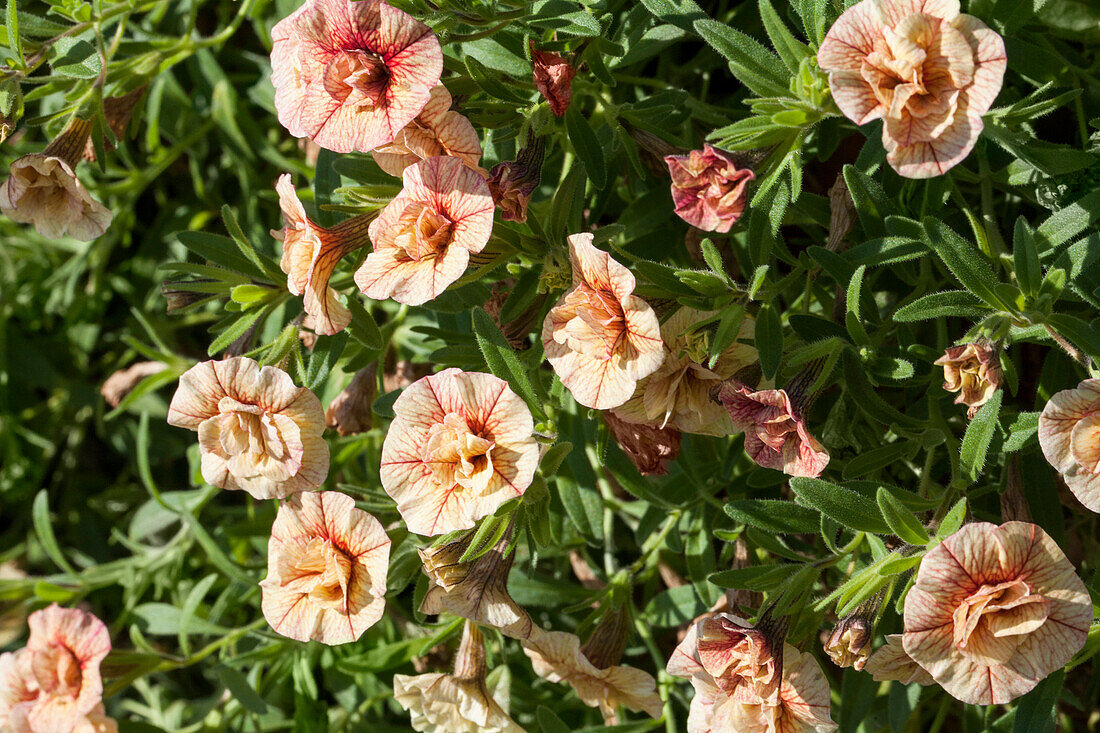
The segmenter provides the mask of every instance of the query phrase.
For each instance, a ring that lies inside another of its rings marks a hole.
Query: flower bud
[[[872,626],[869,618],[857,615],[850,615],[837,623],[824,647],[827,654],[838,667],[852,667],[858,671],[861,671],[870,655],[870,643],[872,635]]]
[[[540,182],[541,170],[545,155],[544,138],[532,136],[531,140],[519,151],[515,160],[499,163],[491,169],[488,184],[495,203],[502,211],[502,219],[520,222],[526,221],[526,213],[531,195]]]
[[[629,634],[629,610],[624,602],[606,611],[580,649],[583,654],[597,669],[607,669],[618,664],[622,657]]]

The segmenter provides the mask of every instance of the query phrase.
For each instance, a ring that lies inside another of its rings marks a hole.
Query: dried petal
[[[664,158],[672,179],[671,189],[676,215],[699,230],[727,233],[740,218],[747,204],[747,186],[755,177],[752,170],[738,165],[730,155],[705,143],[702,151],[694,150],[685,155],[669,155]]]
[[[377,365],[374,363],[358,371],[349,384],[332,402],[326,410],[326,426],[337,430],[341,436],[362,433],[370,429],[373,421],[372,408],[377,386]]]
[[[565,114],[571,102],[571,82],[577,70],[566,59],[555,53],[536,50],[533,39],[530,44],[533,67],[533,75],[535,86],[549,104],[553,113],[560,118]]]
[[[964,404],[970,407],[970,418],[976,412],[977,408],[986,403],[1000,386],[1003,380],[998,356],[995,350],[986,341],[950,347],[945,351],[945,355],[934,362],[944,368],[944,390],[951,392],[959,392],[954,404]]]
[[[109,405],[114,408],[141,382],[147,377],[164,371],[168,366],[161,362],[144,361],[135,363],[124,369],[115,372],[104,382],[100,389],[101,394]]]
[[[676,459],[680,452],[681,432],[672,428],[627,422],[618,417],[612,412],[603,412],[603,418],[613,436],[623,451],[632,461],[642,476],[667,474],[666,464]]]

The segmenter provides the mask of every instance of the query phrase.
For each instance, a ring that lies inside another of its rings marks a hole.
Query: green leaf
[[[777,372],[783,351],[783,334],[779,314],[770,304],[764,304],[761,308],[755,326],[755,345],[759,354],[761,368],[765,378],[772,379]]]
[[[265,317],[270,311],[270,306],[250,309],[231,321],[229,325],[218,333],[217,337],[208,346],[208,355],[213,356],[225,349],[244,333],[263,316]]]
[[[1039,248],[1043,251],[1043,257],[1053,254],[1058,246],[1074,238],[1100,220],[1100,190],[1094,190],[1077,201],[1059,210],[1046,219],[1037,229],[1035,233],[1037,244],[1046,245]]]
[[[926,545],[930,538],[922,524],[909,509],[902,504],[888,491],[880,486],[877,493],[876,500],[880,511],[893,532],[900,539],[910,544],[917,545]]]
[[[536,715],[541,733],[571,733],[572,729],[563,722],[550,708],[541,705],[537,707]]]
[[[58,75],[78,79],[95,79],[100,75],[103,69],[101,57],[93,44],[86,40],[63,37],[53,47],[55,55],[50,65],[53,72]]]
[[[175,235],[182,245],[199,256],[215,264],[237,273],[248,275],[259,280],[266,281],[267,276],[263,268],[259,267],[250,259],[241,255],[237,244],[230,238],[206,232],[188,231],[181,231]]]
[[[869,417],[885,425],[896,425],[912,428],[924,427],[923,421],[912,418],[898,411],[879,396],[872,387],[857,355],[850,349],[845,349],[843,354],[844,366],[843,373],[844,377],[843,385],[852,397],[857,407]]]
[[[731,73],[758,95],[765,97],[774,96],[782,97],[788,95],[788,72],[781,60],[752,38],[723,23],[710,19],[701,19],[694,22],[694,29],[706,42],[728,60]]]
[[[825,17],[828,0],[793,0],[792,5],[802,20],[807,36],[815,46],[819,46],[824,39]]]
[[[512,90],[500,80],[501,73],[489,71],[480,61],[468,54],[464,61],[469,76],[480,88],[490,96],[503,101],[527,104],[528,100],[517,91]]]
[[[843,176],[857,213],[864,230],[870,237],[883,237],[886,233],[884,222],[886,213],[890,210],[885,194],[880,184],[858,168],[849,164],[843,167]]]
[[[1028,296],[1033,296],[1038,293],[1042,280],[1042,271],[1034,235],[1023,217],[1019,217],[1015,225],[1013,241],[1013,249],[1014,271],[1018,285],[1023,293]]]
[[[708,346],[708,368],[713,369],[722,353],[734,343],[739,333],[744,320],[745,311],[741,305],[731,304],[724,309],[716,331]]]
[[[1100,363],[1100,332],[1081,319],[1065,314],[1053,313],[1047,317],[1047,324],[1057,332],[1076,346],[1096,362]]]
[[[988,311],[988,306],[968,291],[945,291],[928,294],[897,309],[892,316],[894,322],[909,322],[938,319],[948,317],[977,318]]]
[[[641,4],[653,15],[663,21],[690,32],[694,32],[693,24],[698,20],[708,18],[706,14],[699,5],[692,0],[640,0]]]
[[[882,516],[876,503],[863,495],[841,486],[818,479],[805,477],[791,478],[790,485],[802,504],[812,507],[837,522],[854,530],[882,534],[891,534],[891,529]]]
[[[927,246],[936,253],[964,287],[995,309],[1006,309],[1005,305],[996,293],[997,282],[987,260],[974,243],[962,237],[940,221],[927,216],[922,222],[922,226],[927,236]]]
[[[19,25],[19,20],[17,4],[16,0],[7,0],[6,4],[8,45],[14,55],[18,58],[21,65],[25,65],[25,60],[21,35]]]
[[[554,475],[562,463],[573,448],[572,442],[564,441],[560,441],[551,446],[542,457],[539,468],[540,472],[545,476],[549,477]]]
[[[348,341],[348,335],[346,331],[332,336],[322,336],[318,338],[310,357],[306,372],[306,387],[313,391],[319,391],[332,369],[338,362]]]
[[[1020,413],[1008,428],[1009,434],[1004,443],[1003,449],[1006,453],[1020,450],[1037,434],[1040,411]]]
[[[226,688],[237,702],[249,712],[260,715],[268,712],[267,704],[254,689],[242,673],[225,665],[220,665],[214,669],[215,676]]]
[[[808,47],[803,43],[794,37],[769,0],[758,0],[760,14],[768,36],[783,62],[792,74],[798,73],[802,60],[812,55]]]
[[[368,349],[373,350],[381,349],[386,344],[382,333],[374,319],[366,310],[360,298],[353,296],[348,299],[348,308],[352,315],[351,321],[347,329],[349,335]]]
[[[979,410],[968,426],[961,445],[959,468],[963,479],[969,484],[974,483],[983,469],[990,444],[996,427],[1004,391],[998,389],[988,401]]]
[[[569,106],[565,116],[565,123],[570,141],[578,157],[583,163],[588,177],[596,188],[601,190],[607,186],[607,174],[603,154],[603,149],[594,131],[589,123],[578,110],[576,106]]]
[[[816,532],[820,523],[820,513],[809,507],[803,506],[787,500],[746,499],[729,502],[724,507],[725,512],[736,521],[776,534],[799,534]]]
[[[500,541],[511,522],[511,513],[509,512],[501,516],[494,515],[487,517],[481,521],[467,548],[458,561],[464,563],[471,562],[479,558],[491,550]]]
[[[1016,702],[1016,713],[1012,729],[1013,733],[1054,733],[1056,726],[1056,705],[1065,681],[1066,673],[1064,669],[1059,669],[1043,680],[1033,689]]]
[[[49,514],[47,489],[41,489],[36,495],[32,505],[32,522],[36,533],[44,551],[51,560],[62,570],[76,578],[81,577],[66,559],[60,548],[52,528]]]
[[[719,587],[764,592],[770,591],[779,587],[803,566],[792,563],[759,565],[717,572],[710,575],[707,579]]]
[[[937,530],[936,537],[941,540],[953,534],[960,529],[964,521],[967,509],[967,501],[965,497],[957,501],[943,518]]]
[[[475,307],[472,314],[475,337],[479,348],[491,372],[495,375],[507,381],[514,392],[524,400],[536,415],[545,416],[542,408],[542,404],[528,375],[528,370],[522,363],[514,351],[508,344],[499,328],[483,308]]]

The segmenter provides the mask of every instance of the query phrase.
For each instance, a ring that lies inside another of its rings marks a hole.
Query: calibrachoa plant
[[[1073,0],[801,0],[797,3],[592,0],[32,0],[7,2],[0,73],[0,151],[9,170],[0,187],[0,386],[0,729],[34,733],[129,731],[647,731],[737,733],[1093,730],[1100,677],[1100,533],[1100,8]]]

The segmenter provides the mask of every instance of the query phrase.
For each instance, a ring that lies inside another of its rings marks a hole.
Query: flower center
[[[309,598],[320,606],[335,610],[345,611],[348,600],[348,592],[353,572],[354,560],[328,539],[317,537],[310,540],[294,567],[295,573],[298,577],[306,580]]]
[[[1100,414],[1095,414],[1077,421],[1071,432],[1070,439],[1070,455],[1084,471],[1095,474],[1100,472]]]
[[[956,647],[974,655],[1001,658],[1010,655],[1023,637],[1037,629],[1047,620],[1051,601],[1040,595],[1032,593],[1029,585],[1020,579],[996,584],[984,584],[960,603],[953,615],[954,628],[953,639]]]
[[[334,98],[346,105],[369,107],[379,106],[384,99],[390,76],[389,70],[382,58],[368,51],[356,50],[340,50],[326,64],[323,74],[324,89]]]
[[[762,633],[754,629],[747,629],[736,626],[726,619],[710,619],[702,624],[697,648],[701,664],[723,689],[730,691],[743,683],[751,685],[754,690],[764,691],[775,678],[776,667],[774,658],[770,654],[767,641]]]
[[[441,212],[436,211],[420,202],[410,202],[400,216],[397,225],[399,230],[394,239],[395,246],[404,251],[409,260],[418,261],[433,258],[441,254],[449,245],[454,222]]]
[[[608,360],[615,354],[625,332],[625,316],[620,302],[611,293],[582,284],[565,297],[562,306],[566,313],[573,313],[564,326],[555,335],[555,340],[568,346],[571,350],[599,360]]]
[[[248,453],[255,457],[267,456],[275,460],[283,460],[287,455],[287,447],[280,433],[273,414],[256,405],[241,403],[227,396],[219,401],[220,421],[220,438],[222,447],[227,455],[234,456]]]
[[[70,696],[74,698],[79,696],[82,680],[82,672],[80,662],[70,650],[61,644],[53,643],[46,649],[35,654],[32,659],[32,667],[35,679],[42,691],[48,694]]]
[[[496,443],[471,431],[464,416],[456,413],[448,413],[442,422],[434,424],[429,430],[422,452],[423,461],[432,471],[437,481],[442,484],[457,485],[480,494],[486,490],[495,471],[491,454]]]

